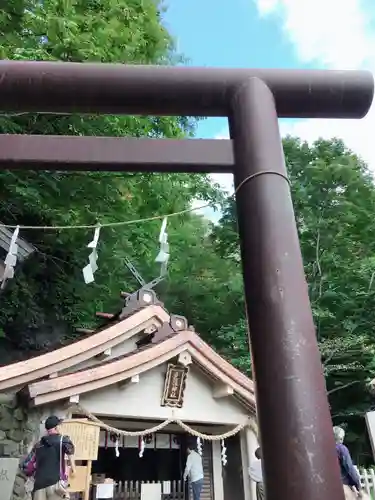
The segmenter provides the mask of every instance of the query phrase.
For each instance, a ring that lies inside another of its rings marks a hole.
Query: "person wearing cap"
[[[42,437],[35,447],[35,468],[34,479],[33,500],[60,500],[64,495],[61,491],[60,480],[64,479],[60,476],[65,473],[65,455],[70,456],[74,455],[74,445],[68,436],[62,436],[60,433],[60,426],[63,420],[58,417],[53,415],[48,417],[45,422],[46,435]]]

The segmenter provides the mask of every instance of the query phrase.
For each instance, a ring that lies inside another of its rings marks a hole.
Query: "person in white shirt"
[[[263,477],[261,455],[261,449],[258,447],[255,453],[256,460],[252,462],[249,468],[249,475],[252,481],[256,482],[256,492],[257,500],[264,500],[265,496],[263,482]]]
[[[203,471],[202,458],[197,451],[195,444],[189,444],[187,450],[188,456],[184,473],[184,482],[189,478],[192,488],[193,500],[200,500],[203,484],[203,480],[204,476]]]

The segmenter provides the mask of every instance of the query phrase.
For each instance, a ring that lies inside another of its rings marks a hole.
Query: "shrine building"
[[[255,500],[255,489],[248,475],[249,463],[253,460],[257,442],[254,389],[252,381],[219,355],[197,334],[184,317],[167,313],[153,291],[142,289],[135,294],[126,294],[123,308],[116,314],[97,313],[105,320],[103,326],[94,331],[85,330],[83,338],[69,345],[25,361],[15,363],[0,368],[0,398],[16,398],[17,411],[27,419],[33,417],[37,424],[30,439],[31,427],[23,422],[20,427],[30,434],[20,435],[21,443],[30,447],[44,431],[44,421],[47,416],[53,414],[75,421],[90,423],[98,428],[96,442],[87,436],[83,439],[83,431],[72,437],[88,448],[80,458],[87,458],[90,470],[86,486],[110,478],[114,481],[113,496],[119,500],[182,500],[190,498],[188,488],[183,481],[188,439],[195,439],[203,458],[204,474],[203,500]],[[83,498],[93,498],[92,486]],[[11,437],[5,439],[9,446]]]

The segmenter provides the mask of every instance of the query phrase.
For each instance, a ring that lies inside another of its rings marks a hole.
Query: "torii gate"
[[[373,79],[370,73],[361,71],[269,70],[135,66],[96,64],[2,61],[0,65],[0,107],[3,111],[208,116],[228,116],[232,141],[19,136],[0,136],[0,168],[16,168],[74,170],[96,169],[134,171],[185,172],[230,172],[234,174],[250,339],[257,384],[257,404],[264,463],[267,500],[344,500],[339,474],[326,391],[309,300],[278,125],[277,117],[320,118],[361,118],[368,112],[373,96]]]

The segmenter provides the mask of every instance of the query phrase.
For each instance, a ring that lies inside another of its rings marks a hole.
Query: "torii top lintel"
[[[6,111],[103,113],[118,114],[211,116],[229,116],[233,91],[250,78],[259,78],[269,86],[274,96],[279,117],[329,118],[361,118],[367,113],[373,99],[374,83],[372,73],[365,71],[259,69],[233,69],[188,67],[134,66],[106,64],[47,62],[0,61],[0,109]]]

